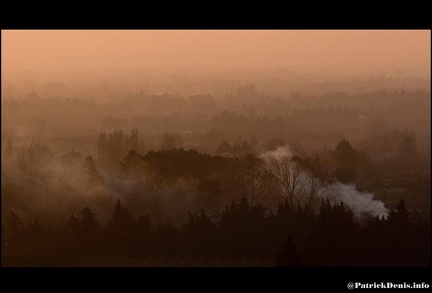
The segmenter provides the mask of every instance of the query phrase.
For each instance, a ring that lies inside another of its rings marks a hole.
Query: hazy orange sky
[[[130,68],[154,70],[214,70],[251,69],[268,69],[283,68],[297,70],[368,71],[413,68],[430,66],[430,31],[353,31],[267,30],[249,31],[227,30],[223,31],[199,30],[186,31],[182,30],[172,31],[160,30],[106,31],[37,31],[15,31],[3,30],[2,35],[2,72],[29,70],[96,70],[94,71],[118,68],[126,69]]]

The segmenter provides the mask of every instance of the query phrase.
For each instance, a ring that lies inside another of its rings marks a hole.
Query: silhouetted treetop
[[[343,139],[343,140],[339,142],[335,149],[334,153],[333,153],[336,160],[340,163],[346,166],[350,166],[355,162],[356,158],[356,152],[351,145],[347,140]]]
[[[132,213],[121,205],[120,199],[118,199],[113,211],[111,220],[110,220],[109,224],[109,228],[114,230],[117,232],[121,232],[133,230],[135,227],[135,221],[131,214]]]
[[[95,216],[92,210],[87,207],[86,207],[81,211],[82,219],[82,229],[84,233],[89,234],[94,233],[99,227],[99,223],[96,221]]]

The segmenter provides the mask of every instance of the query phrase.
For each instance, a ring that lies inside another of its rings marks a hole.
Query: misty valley
[[[28,86],[34,90],[18,96],[11,83],[1,82],[7,86],[2,93],[2,178],[1,182],[2,212],[2,266],[266,266],[300,267],[430,266],[430,87],[424,90],[417,80],[400,78],[368,79],[335,84],[304,81],[304,91],[289,92],[277,79],[245,84],[234,77],[228,81],[182,81],[178,76],[168,80],[169,90],[158,93],[148,87],[125,94],[124,85],[106,84],[112,91],[102,100],[73,95],[78,85],[66,87],[54,82]],[[343,83],[345,91],[330,91],[331,86],[340,88]],[[192,93],[192,88],[210,89]],[[262,91],[263,84],[274,92]],[[225,85],[238,83],[234,89]],[[61,93],[67,97],[57,97],[54,93]]]

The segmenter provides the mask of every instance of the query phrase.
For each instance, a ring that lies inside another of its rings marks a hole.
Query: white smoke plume
[[[389,210],[387,209],[382,201],[374,199],[373,193],[357,191],[355,184],[344,184],[340,182],[335,182],[330,184],[326,182],[322,187],[324,192],[317,193],[318,195],[324,198],[328,198],[331,204],[335,204],[342,201],[352,212],[359,220],[366,215],[375,217],[377,216],[387,218]],[[292,158],[294,156],[294,152],[287,146],[282,146],[273,151],[268,151],[260,155],[268,163],[273,159],[279,160],[284,157]],[[306,176],[300,176],[300,185],[305,192],[307,193],[310,186],[306,179]]]
[[[385,206],[383,202],[379,200],[375,200],[372,193],[361,192],[357,190],[354,184],[345,184],[338,182],[336,182],[329,185],[324,195],[329,198],[330,202],[338,202],[343,201],[350,209],[357,218],[361,218],[365,214],[375,217],[377,216],[387,218],[389,210]]]
[[[280,160],[281,158],[286,157],[292,158],[294,155],[289,146],[285,145],[287,146],[281,146],[277,147],[277,149],[273,151],[268,151],[260,155],[260,157],[264,159],[267,163],[268,162],[272,159]]]

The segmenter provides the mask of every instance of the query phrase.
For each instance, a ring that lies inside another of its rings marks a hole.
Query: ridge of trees
[[[181,227],[174,227],[168,222],[153,226],[148,216],[134,217],[119,199],[113,209],[111,219],[106,227],[100,226],[92,210],[86,207],[81,211],[81,220],[72,215],[62,231],[52,232],[40,225],[36,220],[25,227],[17,214],[10,211],[5,227],[2,226],[2,260],[4,266],[63,266],[84,254],[106,260],[121,256],[147,257],[151,256],[215,258],[222,260],[228,258],[273,258],[275,266],[339,266],[430,266],[430,224],[421,223],[413,224],[403,198],[396,209],[386,218],[372,218],[360,225],[342,202],[332,205],[326,200],[322,200],[319,213],[315,213],[306,205],[291,206],[288,200],[281,201],[276,213],[269,212],[263,204],[250,204],[244,195],[236,202],[226,205],[219,221],[212,221],[203,209],[196,213],[189,213],[187,222]]]

